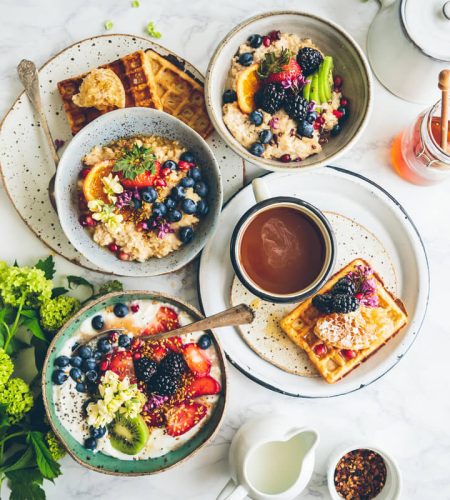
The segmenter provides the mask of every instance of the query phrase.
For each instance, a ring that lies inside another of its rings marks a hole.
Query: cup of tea
[[[282,196],[272,197],[266,182],[261,178],[257,178],[252,183],[254,195],[257,203],[244,214],[236,225],[231,238],[230,253],[232,264],[236,274],[244,286],[255,295],[266,301],[280,303],[299,302],[316,293],[327,281],[333,270],[336,257],[336,244],[334,234],[329,221],[319,209],[307,202],[298,198]]]

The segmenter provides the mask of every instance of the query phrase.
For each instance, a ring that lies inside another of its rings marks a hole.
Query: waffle
[[[155,108],[161,110],[162,105],[157,95],[155,82],[149,61],[144,52],[145,51],[136,51],[117,60],[99,67],[111,69],[120,78],[125,90],[125,107],[132,107],[138,106]],[[72,97],[79,92],[80,85],[87,73],[82,75],[64,80],[58,83],[58,89],[61,96],[69,124],[74,135],[86,125],[99,116],[116,108],[105,109],[101,111],[93,107],[85,108],[79,107],[73,102]]]
[[[185,123],[205,138],[212,132],[213,128],[207,113],[204,96],[203,86],[182,70],[168,60],[149,48],[146,53],[150,62],[152,71],[155,79],[158,97],[161,102],[164,111],[176,117]]]
[[[298,306],[289,314],[281,320],[281,327],[295,344],[306,351],[311,361],[325,380],[330,383],[338,381],[363,362],[396,335],[407,322],[407,313],[402,302],[387,291],[380,277],[374,272],[372,277],[377,281],[377,292],[379,303],[379,307],[383,308],[392,322],[390,328],[381,329],[377,338],[366,348],[356,351],[356,356],[352,359],[346,359],[341,353],[341,349],[333,346],[317,337],[314,332],[314,328],[319,318],[323,317],[312,304],[312,298],[307,299]],[[361,259],[355,259],[330,279],[327,283],[318,293],[322,294],[328,292],[340,278],[344,277],[351,271],[355,270],[358,265],[371,267],[367,262]],[[319,344],[325,344],[326,350],[324,354],[320,356],[315,353],[314,348]]]

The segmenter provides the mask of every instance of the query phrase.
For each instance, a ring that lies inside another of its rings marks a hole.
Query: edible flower
[[[52,430],[51,430],[46,433],[45,438],[47,445],[53,460],[58,461],[66,455],[66,451],[61,443],[56,436]]]
[[[268,124],[271,129],[276,130],[278,128],[279,118],[274,116],[270,119],[270,120]]]
[[[93,212],[92,218],[96,220],[103,222],[109,229],[113,229],[117,227],[123,220],[123,216],[114,212],[114,205],[109,205],[105,204],[102,200],[91,200],[88,204],[89,211]]]
[[[348,274],[348,276],[355,284],[355,295],[358,299],[361,305],[369,307],[377,307],[379,303],[377,292],[377,282],[372,276],[373,272],[371,267],[359,265],[356,269]]]
[[[14,366],[12,361],[10,357],[4,350],[5,349],[0,348],[0,387],[6,384],[14,370]]]
[[[293,78],[289,77],[281,81],[281,84],[284,89],[291,89],[295,91],[299,91],[301,89],[306,85],[307,81],[307,80],[302,73],[296,77]]]
[[[159,39],[162,36],[160,32],[156,31],[156,29],[154,23],[155,22],[149,22],[146,29],[149,36],[155,38]]]
[[[104,191],[108,198],[112,203],[116,203],[117,199],[118,198],[114,195],[123,193],[124,189],[122,185],[120,184],[119,177],[111,173],[107,176],[102,178],[103,187],[103,191]]]
[[[18,423],[32,408],[34,402],[32,394],[27,383],[22,378],[11,378],[7,383],[0,388],[0,403],[6,407],[6,412],[9,422],[12,424]]]
[[[67,296],[60,296],[50,299],[42,304],[39,311],[40,323],[44,330],[48,331],[50,333],[56,333],[64,324],[72,316],[80,309],[81,305],[79,300],[73,297]]]
[[[111,30],[113,27],[113,22],[110,20],[106,20],[104,24],[104,28],[107,30]]]

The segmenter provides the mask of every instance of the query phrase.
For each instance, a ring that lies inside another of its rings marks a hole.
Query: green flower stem
[[[15,334],[17,329],[18,328],[22,310],[25,302],[25,294],[23,293],[19,303],[19,305],[14,322],[11,328],[7,328],[7,331],[8,337],[5,343],[4,349],[6,351],[8,347],[10,342]]]

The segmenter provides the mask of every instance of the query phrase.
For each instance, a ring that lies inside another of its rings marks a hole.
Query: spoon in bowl
[[[39,87],[39,80],[37,68],[33,62],[25,59],[19,63],[17,69],[18,75],[25,89],[25,92],[38,115],[41,126],[48,143],[51,155],[55,165],[55,173],[49,181],[48,191],[51,204],[55,210],[57,210],[55,197],[54,193],[55,189],[55,183],[56,169],[59,162],[59,158],[49,129],[47,120],[44,113],[42,105]]]

